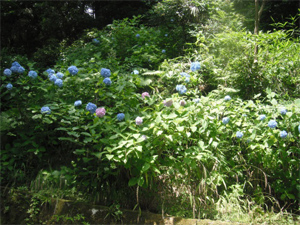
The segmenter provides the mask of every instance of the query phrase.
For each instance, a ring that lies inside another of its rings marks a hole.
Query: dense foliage
[[[163,25],[149,26],[140,23],[141,16],[115,21],[101,30],[91,29],[70,46],[62,48],[55,66],[48,68],[35,68],[35,63],[23,57],[16,56],[3,64],[1,70],[1,182],[3,186],[27,186],[36,191],[44,191],[46,195],[68,197],[85,193],[88,200],[107,205],[118,203],[123,207],[149,209],[156,212],[163,210],[167,213],[190,217],[237,220],[262,222],[259,215],[273,210],[283,212],[287,210],[296,214],[300,191],[299,180],[300,118],[299,59],[298,54],[300,47],[299,40],[290,36],[288,31],[263,32],[256,36],[242,29],[241,17],[233,11],[233,5],[218,1],[192,1],[191,5],[181,4],[181,13],[194,12],[189,19],[175,12],[165,15]],[[161,12],[176,5],[173,1],[164,1],[154,7],[152,13]],[[259,44],[259,51],[255,59],[254,45]],[[46,190],[51,188],[59,190],[57,195]],[[201,19],[197,15],[201,10],[206,13]],[[241,217],[246,211],[248,216]],[[185,35],[184,41],[179,37]]]

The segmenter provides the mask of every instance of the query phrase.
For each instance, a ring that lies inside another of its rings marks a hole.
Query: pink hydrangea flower
[[[143,123],[143,119],[141,117],[137,117],[135,121],[136,123],[136,125],[141,125]]]
[[[103,117],[104,116],[106,112],[105,108],[97,108],[96,111],[96,115],[99,117]]]
[[[145,97],[149,97],[150,99],[150,96],[148,92],[143,92],[142,94],[142,98],[145,99]]]

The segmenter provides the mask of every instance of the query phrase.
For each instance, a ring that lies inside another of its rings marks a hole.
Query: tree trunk
[[[259,26],[260,20],[262,13],[266,0],[262,0],[262,3],[260,7],[259,6],[259,0],[255,0],[255,22],[254,35],[258,35],[259,31]],[[255,44],[254,57],[254,61],[256,64],[257,60],[258,46],[259,45]]]

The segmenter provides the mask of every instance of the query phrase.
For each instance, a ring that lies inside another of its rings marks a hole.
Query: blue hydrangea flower
[[[180,93],[178,94],[182,94],[186,93],[187,89],[184,85],[176,85],[176,90]]]
[[[21,65],[16,61],[12,63],[12,66],[20,67]]]
[[[10,70],[15,73],[19,73],[20,71],[19,70],[21,69],[18,69],[22,66],[16,61],[14,62],[13,62],[11,67]]]
[[[281,138],[286,138],[288,134],[286,134],[288,133],[284,130],[279,132],[281,133],[279,134]]]
[[[174,22],[174,19],[169,20],[172,22]]]
[[[162,53],[166,53],[166,50],[164,49],[163,48]]]
[[[261,120],[261,121],[265,119],[266,117],[267,116],[263,114],[259,116],[259,120]]]
[[[165,37],[169,36],[167,35],[169,34],[165,34]]]
[[[5,69],[3,73],[4,75],[9,77],[10,75],[11,77],[12,71],[11,70],[7,68],[8,69]]]
[[[54,74],[56,72],[52,69],[50,68],[45,71],[49,74]]]
[[[110,69],[102,68],[101,71],[101,76],[105,77],[103,78],[110,77],[111,76],[111,72]]]
[[[97,39],[95,38],[91,40],[93,41],[92,42],[95,44],[99,44],[101,42]]]
[[[95,112],[97,108],[98,107],[94,104],[89,102],[86,107],[86,111],[87,109],[91,114],[95,113]]]
[[[280,111],[281,115],[286,115],[287,111],[285,108],[281,108]]]
[[[201,67],[199,62],[195,61],[197,62],[192,62],[190,67],[191,71],[195,72],[196,70],[200,70]]]
[[[121,113],[117,114],[117,118],[120,122],[121,121],[125,119],[125,114],[124,113]]]
[[[41,113],[44,114],[50,114],[51,113],[51,109],[47,106],[45,106],[41,108]]]
[[[236,137],[238,138],[242,138],[243,137],[243,133],[239,131],[236,132]]]
[[[140,34],[136,34],[136,37],[139,38],[140,36]]]
[[[19,67],[17,67],[17,73],[21,74],[25,72],[25,68],[21,66]]]
[[[138,70],[134,70],[133,73],[134,74],[138,75],[139,73],[139,71]]]
[[[200,99],[198,98],[196,99],[195,99],[192,101],[196,103],[196,104],[200,102]]]
[[[222,119],[222,123],[226,125],[228,123],[229,123],[230,118],[229,117],[225,117]]]
[[[275,120],[270,120],[268,123],[268,125],[271,129],[272,127],[272,129],[277,127],[277,122]]]
[[[53,83],[59,87],[62,87],[63,85],[63,81],[60,79],[55,79],[57,80]]]
[[[76,75],[78,72],[78,70],[76,66],[70,66],[68,69],[69,73],[72,75]]]
[[[106,77],[103,81],[103,83],[104,83],[108,86],[112,85],[110,84],[112,83],[110,78]]]
[[[78,100],[74,102],[74,106],[76,107],[82,105],[82,101],[80,100]]]
[[[60,79],[62,79],[64,75],[63,73],[59,72],[57,74],[56,72],[56,77]]]
[[[7,89],[10,90],[14,87],[13,86],[11,83],[8,83],[6,86]]]
[[[50,74],[49,77],[50,81],[54,82],[58,79],[57,78],[54,74]]]
[[[185,82],[188,82],[186,83],[190,82],[190,75],[184,72],[180,73],[180,75],[184,77],[185,77]]]
[[[231,99],[232,98],[228,95],[224,97],[225,102],[226,101],[230,101]]]
[[[34,79],[37,78],[38,75],[37,72],[33,71],[29,71],[28,76]]]

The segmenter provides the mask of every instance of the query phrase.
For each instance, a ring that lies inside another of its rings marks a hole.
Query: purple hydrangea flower
[[[230,101],[231,99],[232,98],[228,95],[224,97],[225,102],[226,101]]]
[[[103,78],[110,77],[111,76],[111,72],[110,69],[102,68],[101,71],[101,76],[105,77]]]
[[[164,106],[168,107],[172,106],[173,102],[173,100],[171,99],[169,100],[164,100],[163,102]]]
[[[6,86],[7,89],[10,90],[14,87],[13,86],[11,83],[8,83]]]
[[[136,121],[135,119],[136,125],[141,125],[143,123],[143,119],[140,117],[136,117]]]
[[[243,137],[243,133],[239,131],[236,132],[236,137],[238,138],[242,138]]]
[[[150,96],[148,92],[143,92],[141,95],[144,100],[146,98],[144,97],[149,97],[150,99]]]
[[[100,117],[104,117],[104,116],[106,112],[105,108],[97,108],[96,111],[95,110],[97,116]]]
[[[281,108],[280,111],[281,115],[286,115],[287,111],[286,108]]]
[[[97,108],[98,107],[94,104],[89,102],[86,107],[86,111],[87,109],[91,114],[95,113],[95,112]]]
[[[195,72],[196,70],[200,70],[201,67],[199,62],[195,61],[197,62],[192,62],[190,67],[191,71]]]
[[[53,83],[59,87],[62,87],[63,85],[63,81],[60,79],[55,79],[57,80]]]
[[[275,120],[270,120],[268,123],[268,125],[271,129],[272,127],[272,129],[277,127],[277,122]]]
[[[265,119],[266,117],[267,116],[263,114],[259,116],[259,120],[261,120],[261,121]]]
[[[180,103],[181,106],[185,106],[186,105],[186,101],[185,100],[181,100]]]
[[[45,106],[41,108],[41,113],[44,114],[50,114],[51,113],[51,109],[47,106]]]
[[[72,75],[76,75],[78,72],[78,70],[76,66],[70,66],[68,69],[69,73]]]
[[[279,132],[281,133],[279,134],[281,138],[286,138],[288,134],[286,134],[288,133],[284,130]]]
[[[33,71],[29,71],[28,76],[34,79],[37,78],[38,74],[37,76],[37,72]]]
[[[120,121],[124,120],[125,118],[125,114],[124,113],[121,113],[117,114],[117,120]]]
[[[225,124],[225,125],[229,123],[230,118],[229,117],[225,117],[222,119],[222,123]]]
[[[74,106],[76,107],[82,105],[82,101],[80,100],[78,100],[74,102]]]
[[[11,77],[12,71],[11,70],[7,68],[8,69],[5,69],[3,73],[4,75],[9,77],[10,75]]]
[[[59,72],[57,74],[56,72],[56,77],[60,79],[62,79],[64,75],[63,73]]]
[[[106,77],[103,81],[103,83],[104,83],[108,86],[112,85],[110,84],[112,83],[110,78]]]

